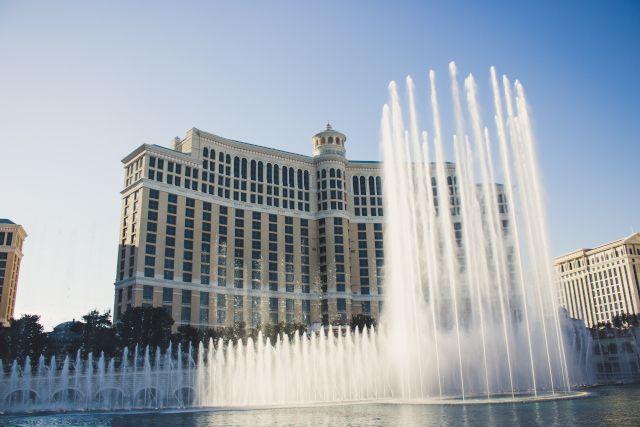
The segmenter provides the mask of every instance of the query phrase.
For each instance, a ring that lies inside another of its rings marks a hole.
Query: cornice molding
[[[210,143],[240,152],[248,154],[256,154],[274,159],[282,160],[298,164],[310,166],[314,165],[313,157],[292,153],[288,153],[279,150],[266,147],[254,146],[251,149],[241,146],[247,144],[245,143],[230,140],[217,136],[214,137],[221,139],[214,139],[200,135],[200,139]]]

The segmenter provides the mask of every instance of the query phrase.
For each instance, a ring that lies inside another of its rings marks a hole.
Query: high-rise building
[[[184,139],[172,139],[169,149],[155,145],[143,144],[124,158],[124,184],[115,289],[114,316],[116,320],[131,306],[163,306],[171,313],[177,325],[186,324],[201,327],[223,327],[244,320],[250,327],[261,322],[341,322],[360,314],[377,318],[382,308],[384,289],[384,202],[382,192],[382,163],[373,161],[350,161],[346,159],[345,135],[328,126],[312,137],[313,156],[305,156],[227,139],[193,128]],[[459,215],[455,165],[448,163],[446,168],[452,197],[452,215]],[[500,209],[506,209],[506,201],[499,185]]]
[[[640,233],[635,233],[628,237],[605,244],[592,249],[580,249],[554,258],[554,264],[558,278],[558,303],[567,310],[572,318],[583,319],[588,328],[603,322],[611,322],[616,315],[627,314],[640,314],[640,283],[637,278],[640,267]]]
[[[27,235],[23,227],[7,219],[0,219],[0,324],[5,325],[13,316],[15,304],[20,263],[23,256],[22,249],[23,243]]]

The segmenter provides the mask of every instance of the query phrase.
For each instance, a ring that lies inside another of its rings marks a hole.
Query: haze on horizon
[[[389,82],[395,80],[403,91],[407,74],[416,82],[421,126],[431,134],[428,70],[436,70],[442,119],[452,121],[448,65],[457,62],[460,83],[471,72],[478,83],[483,123],[495,137],[489,68],[523,83],[532,112],[554,256],[584,247],[594,247],[640,231],[638,172],[640,121],[640,4],[634,2],[579,1],[519,3],[506,1],[451,3],[447,2],[237,2],[86,2],[0,1],[0,147],[2,194],[0,215],[22,225],[27,231],[14,315],[39,314],[46,329],[95,309],[112,309],[123,178],[122,158],[143,143],[163,145],[194,127],[234,140],[310,155],[312,135],[322,129],[327,122],[347,136],[347,158],[379,161],[380,120]],[[444,123],[444,137],[453,135],[452,123]]]

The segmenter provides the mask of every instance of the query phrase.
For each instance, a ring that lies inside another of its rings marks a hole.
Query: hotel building
[[[192,128],[183,139],[175,138],[168,149],[155,145],[143,144],[123,159],[124,169],[121,224],[115,287],[114,317],[116,322],[126,309],[133,306],[166,307],[177,324],[190,324],[197,327],[224,327],[243,320],[250,327],[262,322],[341,323],[359,314],[378,318],[383,305],[385,256],[383,243],[385,214],[382,190],[382,162],[350,161],[346,158],[346,136],[328,126],[312,137],[313,156],[306,156],[231,140]],[[454,164],[447,163],[447,170],[453,215],[459,212]],[[498,189],[502,209],[507,209],[501,185]]]
[[[21,260],[23,256],[22,249],[23,243],[27,235],[23,227],[7,219],[0,219],[0,324],[4,326],[7,322],[13,318],[17,289],[18,278]]]
[[[554,265],[558,278],[558,300],[560,305],[567,309],[572,318],[582,319],[588,327],[593,327],[602,322],[611,322],[614,317],[623,313],[632,314],[640,314],[640,285],[638,278],[640,267],[640,232],[627,237],[592,249],[582,249],[554,258]]]

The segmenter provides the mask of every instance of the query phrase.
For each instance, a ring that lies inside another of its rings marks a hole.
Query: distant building
[[[554,264],[559,284],[557,294],[559,305],[567,309],[572,318],[583,319],[588,327],[593,327],[599,323],[612,322],[614,317],[623,313],[632,314],[640,314],[640,285],[638,278],[640,267],[640,232],[627,237],[592,249],[582,249],[554,258]]]
[[[174,138],[168,148],[147,144],[141,145],[123,159],[124,173],[115,287],[114,318],[116,322],[128,308],[139,306],[165,307],[178,325],[189,324],[198,327],[224,327],[243,320],[250,328],[261,322],[288,322],[340,324],[359,314],[378,318],[383,306],[385,253],[383,242],[385,215],[382,188],[382,162],[355,161],[346,159],[345,135],[328,126],[311,138],[313,156],[296,154],[228,139],[193,128],[184,139]],[[442,203],[451,207],[453,221],[459,221],[460,207],[454,164],[446,163],[449,194]],[[497,188],[501,212],[507,212],[503,186]]]
[[[640,380],[640,361],[636,337],[639,327],[625,329],[612,329],[590,330],[593,342],[593,361],[596,367],[596,378],[598,382],[604,384],[608,383],[636,381]]]
[[[53,328],[53,331],[47,334],[47,342],[48,346],[56,351],[78,344],[82,337],[72,329],[77,322],[74,320],[59,324]]]
[[[21,226],[7,219],[0,219],[0,324],[4,325],[9,320],[13,318],[15,304],[20,263],[23,256],[22,248],[24,240],[27,236],[26,232]]]

